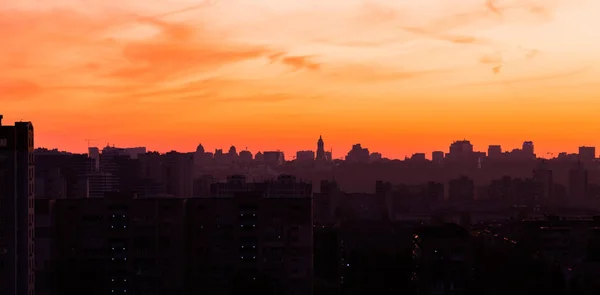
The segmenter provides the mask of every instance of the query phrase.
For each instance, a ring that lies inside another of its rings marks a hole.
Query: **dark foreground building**
[[[292,176],[280,176],[277,180],[258,183],[248,183],[243,176],[231,176],[227,182],[212,184],[210,198],[189,199],[187,204],[188,224],[188,280],[189,294],[299,294],[312,294],[313,284],[313,236],[312,213],[312,193],[310,184],[296,181]]]
[[[35,252],[34,239],[35,218],[34,209],[34,142],[33,125],[29,122],[18,122],[13,126],[2,126],[2,115],[0,115],[0,293],[8,295],[34,295],[35,276],[34,271]]]
[[[54,294],[68,295],[91,294],[147,294],[151,295],[206,294],[289,294],[308,295],[313,293],[313,251],[312,194],[310,184],[298,182],[292,177],[282,176],[275,180],[257,183],[246,183],[243,177],[234,176],[222,183],[217,183],[212,186],[210,195],[203,198],[182,199],[178,198],[138,198],[133,193],[111,193],[102,198],[74,199],[59,199],[50,202],[52,210],[44,210],[53,221],[48,223],[54,240],[52,250],[46,261],[38,262],[48,270],[53,270],[53,276],[45,274],[46,279],[54,282]]]

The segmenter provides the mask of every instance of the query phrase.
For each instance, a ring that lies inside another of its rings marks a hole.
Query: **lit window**
[[[113,213],[112,217],[115,218],[115,215]],[[113,291],[114,291],[114,290],[113,289]]]
[[[115,259],[113,256],[112,260],[114,261]]]
[[[114,293],[116,291],[114,289],[110,291]]]
[[[123,228],[126,228],[126,226],[123,226]]]
[[[113,282],[116,280],[112,279],[110,280]]]
[[[113,248],[112,246],[112,250],[115,250],[114,246]]]
[[[244,225],[239,225],[242,227],[244,227]]]
[[[111,226],[111,228],[114,228],[114,226]]]
[[[241,246],[242,250],[244,247],[245,246]]]
[[[253,249],[257,247],[255,245],[251,246],[253,247]]]
[[[124,279],[124,283],[125,282],[128,280]]]
[[[128,258],[124,258],[124,261],[128,260],[126,259]]]
[[[255,215],[257,214],[253,214],[253,217],[257,216]]]
[[[122,248],[122,250],[126,250],[126,248]]]
[[[239,258],[244,259],[244,257],[242,256]]]
[[[255,224],[253,224],[253,227],[255,227]]]
[[[253,255],[253,259],[256,259],[255,255],[254,257]]]
[[[242,213],[239,215],[243,217],[245,215]]]
[[[126,215],[122,215],[123,219],[125,216]]]

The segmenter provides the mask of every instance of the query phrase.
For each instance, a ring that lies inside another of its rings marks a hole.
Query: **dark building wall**
[[[6,294],[33,295],[35,291],[34,287],[35,281],[34,265],[35,259],[34,231],[35,227],[34,201],[35,185],[34,156],[33,158],[34,140],[33,125],[28,122],[18,122],[13,126],[0,126],[0,253],[4,253],[0,257],[0,285]]]
[[[265,294],[312,294],[313,268],[313,245],[312,202],[310,187],[291,179],[283,178],[273,182],[259,183],[246,183],[241,177],[231,177],[228,183],[218,183],[212,186],[213,198],[196,198],[187,200],[188,232],[187,236],[188,262],[188,294],[236,294],[254,292]]]
[[[56,200],[56,244],[57,284],[55,294],[179,294],[183,293],[184,271],[184,199],[135,199],[125,194],[114,194],[101,199]]]

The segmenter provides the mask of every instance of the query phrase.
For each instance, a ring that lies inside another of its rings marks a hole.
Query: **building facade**
[[[35,295],[35,274],[34,270],[35,260],[35,251],[34,238],[35,222],[34,205],[35,183],[34,158],[33,154],[34,148],[34,132],[33,125],[29,122],[16,122],[14,126],[2,126],[2,115],[0,115],[0,293],[11,295]]]

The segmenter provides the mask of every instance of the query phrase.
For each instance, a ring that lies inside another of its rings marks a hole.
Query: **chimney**
[[[0,126],[2,126],[2,122],[3,116],[4,115],[0,114]]]

